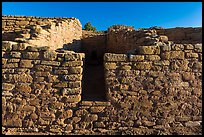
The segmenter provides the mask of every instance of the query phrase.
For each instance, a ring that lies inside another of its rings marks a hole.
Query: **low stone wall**
[[[49,49],[49,47],[36,47],[28,46],[26,47],[24,43],[20,43],[4,41],[2,43],[2,112],[2,126],[12,128],[21,128],[29,129],[32,131],[38,130],[49,131],[56,131],[54,130],[66,131],[69,129],[70,125],[66,123],[73,114],[73,110],[81,100],[81,91],[83,63],[84,53],[77,53],[66,51],[57,52]]]
[[[187,43],[191,44],[202,43],[202,27],[192,28],[191,27],[187,28],[182,28],[176,27],[178,28],[162,29],[158,29],[157,32],[159,35],[166,35],[169,39],[170,40],[176,42],[174,43],[183,44],[187,44]]]
[[[202,134],[202,56],[202,44],[173,44],[168,46],[139,46],[136,55],[130,55],[106,53],[104,57],[105,77],[107,92],[107,98],[110,102],[111,106],[107,112],[110,119],[109,123],[113,122],[112,129],[122,134],[167,134],[171,135],[178,134]]]
[[[81,47],[80,48],[81,44],[80,42],[82,35],[82,26],[79,20],[75,18],[44,18],[40,17],[22,16],[7,16],[3,15],[2,18],[2,40],[7,41],[18,41],[30,44],[31,45],[39,47],[42,46],[48,46],[51,48],[50,49],[54,50],[58,48],[65,48],[79,52]]]

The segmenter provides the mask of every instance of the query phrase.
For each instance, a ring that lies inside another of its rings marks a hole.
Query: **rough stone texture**
[[[202,44],[196,36],[200,31],[195,29],[185,34],[187,38],[191,37],[192,43],[184,40],[185,44],[182,44],[181,38],[185,35],[179,37],[181,43],[174,44],[171,39],[160,31],[154,28],[148,29],[135,30],[131,27],[123,26],[116,26],[112,27],[106,32],[98,33],[88,32],[84,32],[84,46],[89,45],[91,49],[85,47],[87,53],[96,50],[98,55],[104,58],[104,65],[106,89],[107,101],[85,101],[81,99],[83,78],[84,54],[63,50],[52,50],[59,47],[51,45],[58,43],[62,48],[61,38],[69,36],[73,40],[72,36],[76,34],[77,39],[81,30],[75,19],[53,19],[29,17],[2,16],[3,34],[3,40],[14,40],[17,42],[6,41],[2,41],[2,134],[35,134],[58,135],[82,135],[86,134],[99,135],[187,135],[202,134]],[[74,33],[64,35],[60,38],[52,43],[41,40],[50,35],[61,35],[65,30],[61,30],[65,24],[65,27],[70,20],[75,23],[76,27],[69,26]],[[78,39],[71,45],[64,45],[64,49],[69,49],[76,50],[80,41]],[[29,41],[38,45],[37,47],[27,43],[29,38],[34,39],[38,37],[37,41]],[[103,47],[96,47],[93,43],[101,45]],[[115,53],[107,53],[103,56],[102,54],[109,51]],[[58,33],[56,29],[63,31]],[[42,47],[47,44],[50,47]],[[103,51],[99,55],[99,50]],[[52,20],[55,20],[54,26]],[[41,44],[36,42],[45,42]]]
[[[2,38],[5,42],[6,40],[11,41],[20,41],[27,44],[39,47],[45,46],[49,46],[52,50],[65,47],[75,51],[79,51],[80,49],[80,44],[79,40],[81,39],[82,35],[82,26],[79,20],[75,18],[40,18],[36,17],[20,16],[7,16],[3,15],[2,18]]]

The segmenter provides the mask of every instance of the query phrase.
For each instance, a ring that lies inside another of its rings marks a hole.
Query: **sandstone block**
[[[194,49],[194,46],[191,44],[184,44],[184,49],[186,50],[190,50]]]
[[[81,86],[81,81],[76,81],[74,82],[69,82],[68,87],[71,88],[80,88]]]
[[[28,59],[38,59],[40,54],[38,53],[40,52],[24,52],[23,54],[23,58]]]
[[[128,65],[123,65],[122,64],[121,69],[126,70],[131,70],[132,67]]]
[[[43,77],[35,77],[34,81],[37,82],[44,82],[45,80],[45,78]]]
[[[33,79],[29,74],[21,73],[23,74],[17,74],[9,75],[9,81],[13,82],[14,83],[31,83]]]
[[[29,84],[21,83],[22,84],[17,84],[15,88],[16,91],[19,92],[26,92],[30,93],[31,92],[31,88]]]
[[[67,75],[68,74],[68,70],[54,70],[54,74],[61,75]]]
[[[83,68],[81,67],[70,67],[69,72],[71,74],[82,74]]]
[[[18,68],[19,69],[15,69],[15,73],[20,74],[24,73],[29,74],[30,74],[30,69]]]
[[[84,121],[85,122],[92,122],[97,120],[98,119],[98,115],[94,114],[89,114],[85,116]]]
[[[102,111],[106,108],[102,106],[94,106],[90,107],[89,111],[90,109],[90,113],[97,113],[104,112]]]
[[[47,78],[48,82],[51,83],[56,82],[60,82],[60,80],[59,80],[57,75],[48,75]]]
[[[18,128],[22,127],[22,119],[18,118],[16,119],[7,119],[6,122],[6,126],[13,127],[20,127]]]
[[[65,128],[66,133],[67,132],[71,132],[73,129],[73,128],[72,124],[67,124]]]
[[[198,58],[198,56],[199,58],[198,53],[186,53],[186,58]]]
[[[182,77],[184,81],[190,81],[195,79],[195,77],[194,73],[188,72],[184,72],[183,74],[182,72]]]
[[[15,51],[21,51],[26,49],[26,44],[24,43],[20,43],[18,44],[14,44],[12,45],[12,49]]]
[[[81,117],[90,113],[85,109],[80,109],[75,111],[75,115],[78,117]]]
[[[70,62],[66,62],[62,63],[62,66],[66,67],[66,66],[70,67],[81,66],[83,65],[83,61],[68,61]]]
[[[49,73],[51,72],[43,71],[45,72],[38,71],[40,72],[35,72],[35,76],[40,77],[45,77],[51,74]]]
[[[134,67],[139,70],[145,70],[148,69],[146,70],[151,69],[152,65],[152,63],[150,62],[138,62],[134,64]]]
[[[2,58],[2,64],[6,64],[8,59]]]
[[[130,61],[143,61],[144,59],[144,55],[130,55]]]
[[[74,53],[65,53],[65,55],[64,56],[66,61],[73,61],[76,60],[74,61],[78,60],[82,60],[82,54]]]
[[[36,109],[34,106],[24,106],[21,111],[33,112],[34,113]]]
[[[16,24],[20,26],[25,26],[29,24],[29,21],[16,21]]]
[[[68,95],[81,94],[81,88],[63,88],[61,92],[62,92],[62,95]]]
[[[182,44],[173,44],[171,49],[174,50],[179,51],[180,50],[184,50],[184,45]]]
[[[196,44],[194,45],[195,49],[194,48],[195,52],[202,52],[202,44]]]
[[[116,69],[117,65],[116,67],[116,63],[105,63],[104,65],[105,69],[109,70],[112,69]]]
[[[75,74],[71,75],[63,75],[63,79],[69,81],[81,81],[82,79],[82,75],[78,74]]]
[[[104,123],[105,122],[94,122],[94,127],[97,128],[105,128],[106,127]]]
[[[115,54],[109,53],[105,53],[104,56],[104,61],[127,61],[128,58],[127,55],[123,54]]]
[[[43,65],[47,65],[56,66],[60,66],[60,62],[56,61],[44,61],[44,60],[40,63]]]
[[[160,56],[156,55],[145,55],[145,59],[149,61],[157,61],[161,59]]]
[[[171,46],[164,45],[166,46],[160,46],[161,50],[161,51],[166,52],[167,51],[171,51]]]
[[[138,53],[143,55],[148,54],[146,55],[153,54],[160,54],[160,47],[158,46],[139,46],[138,49]]]
[[[170,68],[173,70],[181,70],[185,71],[189,68],[188,65],[190,63],[186,60],[182,60],[178,61],[180,60],[174,60],[176,61],[172,61],[170,64]]]
[[[12,49],[12,42],[6,41],[2,41],[2,51],[11,51]]]
[[[67,97],[66,102],[73,103],[82,101],[81,100],[81,95],[70,95],[68,96]]]
[[[2,74],[7,73],[11,73],[11,74],[15,72],[15,69],[2,69]]]
[[[168,37],[164,35],[160,35],[159,37],[159,41],[167,43],[165,42],[168,42]]]
[[[11,52],[10,53],[10,57],[17,58],[21,58],[21,52],[17,52],[13,51]]]
[[[20,59],[10,58],[12,59],[8,59],[8,63],[17,63],[21,60]],[[2,62],[3,64],[3,60],[2,58]]]
[[[59,82],[61,83],[54,84],[53,87],[62,88],[67,87],[68,86],[68,82]]]
[[[2,68],[18,68],[18,63],[6,63],[8,64],[4,64],[3,63]]]
[[[191,127],[200,126],[201,125],[199,121],[189,121],[185,123],[186,128],[187,127]]]
[[[155,65],[162,66],[166,66],[170,65],[170,61],[168,60],[162,60],[160,61],[156,61],[152,63]]]
[[[32,60],[21,60],[19,64],[19,67],[26,68],[32,68],[33,67]]]
[[[161,58],[164,60],[169,60],[171,55],[170,56],[170,52],[163,52],[165,53],[161,53]]]
[[[43,56],[45,60],[55,60],[57,57],[57,53],[54,51],[48,51],[44,52]]]
[[[47,51],[51,48],[47,46],[42,46],[44,47],[37,47],[38,49],[38,51]]]
[[[193,71],[197,71],[202,72],[202,62],[194,62],[192,67],[193,69]]]
[[[52,71],[52,66],[40,65],[35,65],[35,69],[38,71]]]
[[[8,83],[2,83],[2,90],[10,91],[10,90],[14,89],[15,85]]]
[[[184,52],[182,51],[171,51],[170,58],[171,59],[184,59]]]
[[[73,115],[73,111],[71,109],[67,109],[69,110],[64,111],[62,115],[63,118],[71,118]]]

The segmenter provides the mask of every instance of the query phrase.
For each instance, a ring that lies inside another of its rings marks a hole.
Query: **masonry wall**
[[[69,118],[73,116],[73,112],[77,105],[81,100],[81,92],[83,64],[84,53],[76,53],[69,51],[65,51],[57,52],[48,48],[50,47],[38,47],[28,46],[26,47],[24,43],[19,43],[7,41],[3,41],[2,44],[2,127],[18,129],[23,129],[33,131],[52,131],[54,132],[69,131],[70,125],[65,121],[69,121]]]
[[[53,50],[60,48],[62,48],[72,50],[79,52],[81,47],[81,43],[80,41],[82,37],[82,26],[79,20],[75,18],[45,18],[26,16],[4,16],[3,14],[2,19],[2,39],[5,41],[14,41],[18,42],[18,41],[26,43],[35,46],[39,47],[42,46],[48,46]]]
[[[116,54],[106,53],[104,57],[105,77],[107,94],[107,98],[110,102],[111,106],[107,112],[110,119],[109,124],[112,122],[112,129],[123,134],[167,134],[171,135],[182,134],[201,134],[202,130],[202,54],[202,44],[173,44],[169,46],[139,46],[136,55]]]
[[[194,28],[188,27],[190,28],[182,28],[176,27],[178,28],[161,29],[158,29],[157,32],[159,35],[166,35],[169,39],[170,41],[174,41],[176,43],[183,44],[187,44],[187,43],[191,44],[202,43],[202,28],[200,27]]]

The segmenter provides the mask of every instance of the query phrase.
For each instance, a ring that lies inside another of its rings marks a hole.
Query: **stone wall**
[[[98,58],[103,59],[103,56],[106,50],[107,40],[107,36],[106,32],[97,32],[87,31],[83,30],[82,33],[82,47],[81,52],[85,53],[86,57],[86,58],[90,58],[92,53],[95,52],[96,52]]]
[[[178,28],[162,29],[158,29],[157,32],[159,35],[166,35],[169,39],[170,40],[176,42],[174,43],[183,44],[187,44],[187,43],[191,44],[202,43],[202,28],[200,27],[194,28],[188,27],[190,28],[182,28],[176,27]]]
[[[49,49],[49,47],[38,47],[28,46],[26,47],[24,43],[19,43],[7,41],[3,41],[2,44],[2,126],[4,127],[25,129],[33,131],[38,130],[56,131],[58,130],[67,131],[67,127],[69,129],[70,125],[66,123],[72,115],[74,109],[81,100],[82,70],[84,54],[82,53],[76,53],[69,51],[63,51],[57,52]]]
[[[50,46],[50,49],[54,50],[58,48],[62,48],[76,51],[80,51],[80,47],[81,43],[80,42],[82,35],[82,26],[79,20],[75,18],[42,18],[38,17],[22,16],[4,16],[3,14],[2,19],[2,39],[5,41],[19,41],[30,44],[31,45],[39,47],[40,46]]]
[[[201,134],[202,130],[202,54],[202,44],[173,44],[168,46],[138,46],[137,54],[133,55],[119,54],[106,53],[104,57],[105,77],[107,94],[107,98],[110,102],[111,106],[107,112],[110,119],[109,123],[113,122],[112,129],[122,134],[167,134],[171,135],[178,134]]]

